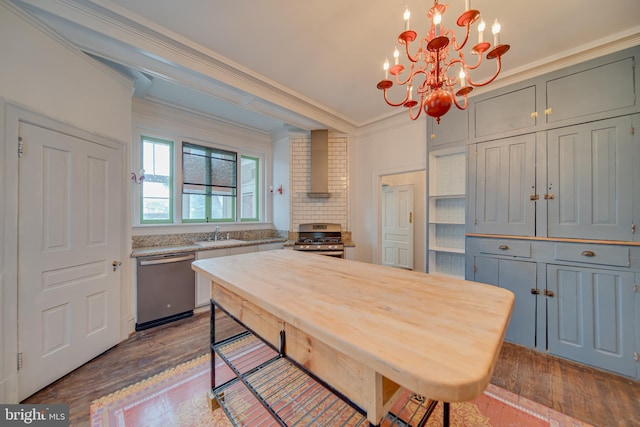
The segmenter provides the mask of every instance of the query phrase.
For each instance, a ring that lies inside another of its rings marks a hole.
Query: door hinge
[[[635,129],[632,125],[631,130],[631,134],[632,136],[635,135]]]
[[[548,297],[554,297],[555,295],[555,293],[554,292],[547,289],[544,289],[544,295]]]
[[[477,225],[478,223],[477,219],[474,219],[474,225],[478,226]]]
[[[634,352],[634,359],[636,362],[640,362],[640,354],[638,352]]]
[[[22,352],[18,352],[17,359],[17,368],[19,371],[22,367],[23,363],[23,354]]]
[[[633,287],[633,291],[634,293],[638,293],[639,287],[637,284],[634,284]]]
[[[477,271],[477,267],[475,264],[473,267],[473,272],[476,273]]]
[[[636,225],[633,223],[632,222],[631,229],[632,234],[634,234],[636,230]]]
[[[540,290],[536,288],[531,288],[531,294],[535,295],[539,295],[540,294]]]
[[[18,137],[18,158],[21,158],[23,154],[23,149],[24,145],[23,142],[22,137]]]

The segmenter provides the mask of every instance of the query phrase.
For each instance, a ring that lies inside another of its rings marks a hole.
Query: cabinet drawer
[[[480,252],[487,254],[504,255],[531,258],[531,247],[530,242],[526,241],[499,240],[491,239],[482,239],[480,246]]]
[[[609,245],[571,244],[559,243],[555,245],[555,260],[564,261],[568,261],[625,267],[630,267],[630,251],[628,247],[614,246]]]

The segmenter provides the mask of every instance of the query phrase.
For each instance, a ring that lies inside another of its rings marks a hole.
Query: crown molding
[[[310,120],[323,126],[345,132],[349,132],[356,128],[355,124],[337,113],[290,89],[252,71],[212,51],[139,16],[106,2],[85,0],[60,0],[53,2],[43,2],[39,0],[8,0],[48,22],[78,47],[91,53],[186,86],[200,88],[220,96],[229,102],[251,109],[252,103],[244,105],[241,97],[234,99],[220,90],[220,83],[265,101],[255,104],[260,112],[284,121],[291,115]],[[270,111],[264,111],[267,104],[271,104]]]

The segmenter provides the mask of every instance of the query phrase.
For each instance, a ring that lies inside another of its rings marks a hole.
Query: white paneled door
[[[19,160],[18,293],[18,343],[21,366],[19,372],[19,399],[25,398],[116,344],[119,339],[119,324],[120,276],[119,265],[122,198],[119,191],[122,169],[121,152],[117,149],[30,124],[20,123],[20,135],[23,145],[23,154]]]
[[[396,186],[384,186],[382,190],[382,264],[390,266],[408,269],[413,269],[413,185],[398,185]]]

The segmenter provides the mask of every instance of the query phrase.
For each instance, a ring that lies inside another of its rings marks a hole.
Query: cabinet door
[[[475,214],[474,223],[470,226],[473,233],[530,236],[535,235],[535,203],[530,200],[530,195],[535,193],[535,134],[520,136],[477,144],[475,175],[470,184],[475,192]],[[471,167],[469,173],[473,173]]]
[[[582,238],[627,241],[632,240],[633,198],[633,175],[631,125],[631,116],[623,117],[552,130],[548,134],[548,186],[547,191],[548,237],[578,237]]]
[[[513,291],[515,298],[514,307],[505,339],[510,342],[527,346],[533,348],[536,344],[536,310],[537,298],[530,290],[536,288],[536,264],[531,262],[475,256],[474,280],[480,282],[491,284]]]
[[[634,64],[635,58],[630,55],[605,64],[597,64],[584,70],[546,81],[546,92],[547,101],[545,117],[547,123],[557,125],[565,123],[574,118],[584,121],[597,119],[604,114],[613,115],[613,111],[619,114],[636,105],[636,95],[634,73]],[[595,62],[601,62],[601,58]]]
[[[536,124],[536,118],[535,114],[531,115],[536,111],[536,86],[532,85],[527,87],[505,93],[475,102],[475,136],[480,137],[508,132],[516,131],[534,127]]]
[[[634,308],[633,273],[608,270],[552,265],[547,265],[547,289],[554,294],[546,298],[548,318],[548,351],[553,354],[629,376],[636,376],[634,356]]]

